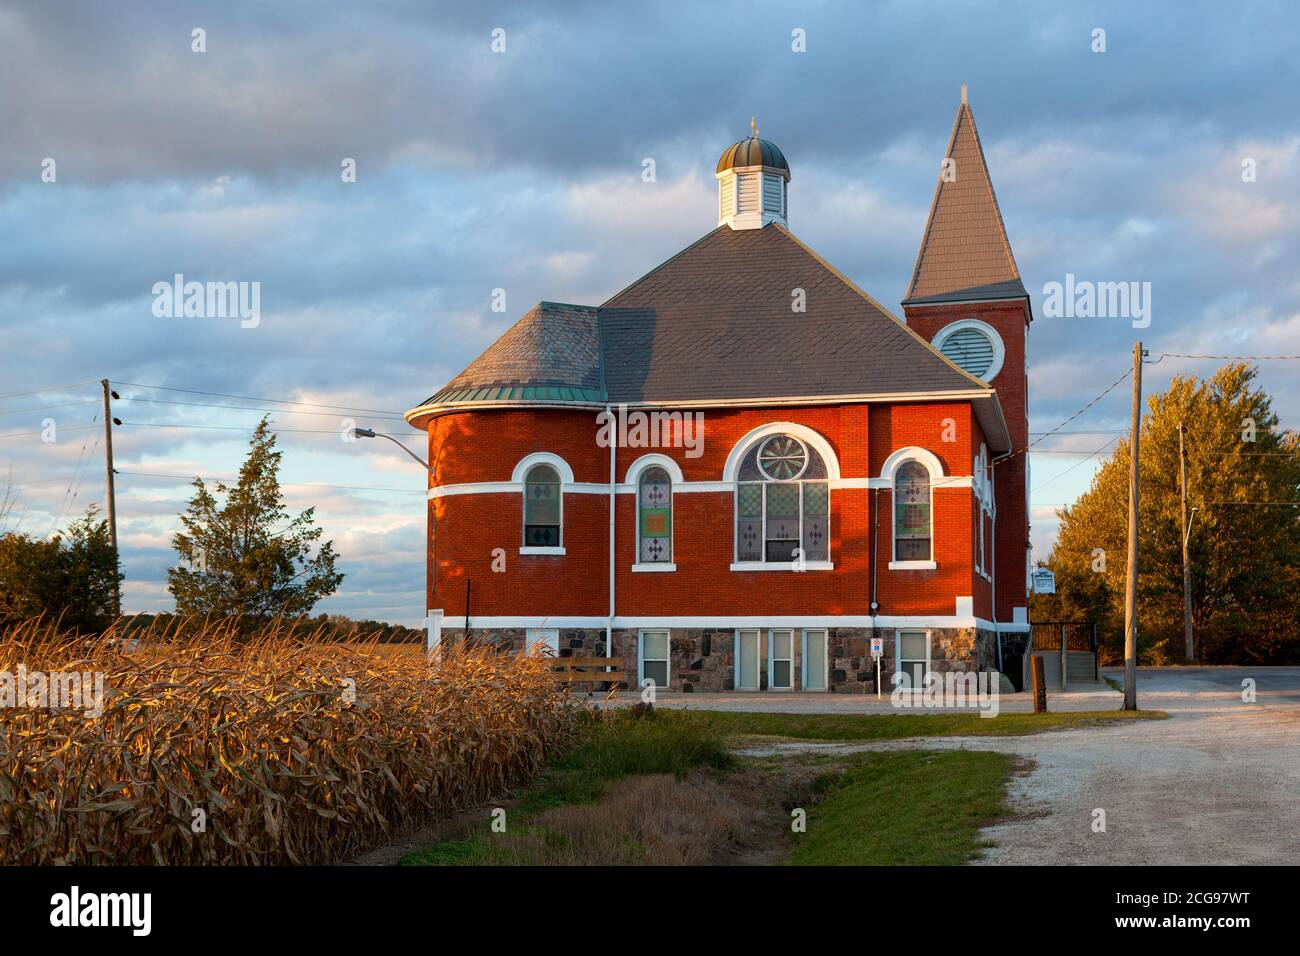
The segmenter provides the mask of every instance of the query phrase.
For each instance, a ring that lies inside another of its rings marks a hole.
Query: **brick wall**
[[[734,553],[734,503],[731,491],[679,493],[674,496],[674,573],[635,573],[635,494],[616,495],[616,586],[620,616],[705,614],[867,614],[872,594],[872,552],[878,556],[875,583],[881,615],[953,615],[957,596],[973,596],[978,611],[990,604],[987,584],[973,572],[976,517],[970,488],[939,486],[933,492],[933,548],[936,570],[891,570],[893,500],[889,490],[842,488],[831,490],[830,551],[835,570],[802,572],[730,571]],[[470,616],[604,616],[608,610],[607,574],[608,498],[605,494],[567,493],[564,499],[563,556],[522,555],[522,499],[518,491],[448,495],[430,501],[429,605],[455,617],[464,614],[466,581],[471,581]],[[748,431],[774,421],[793,421],[822,434],[838,457],[842,478],[877,477],[887,456],[900,447],[915,445],[935,453],[949,476],[969,476],[981,438],[968,402],[705,410],[703,454],[691,459],[682,448],[619,448],[615,474],[621,483],[635,459],[654,451],[673,458],[688,481],[721,481],[727,455]],[[607,483],[610,451],[597,445],[595,411],[547,409],[461,412],[434,418],[429,425],[429,456],[436,464],[436,485],[510,481],[514,467],[527,454],[544,451],[559,455],[572,467],[577,483]],[[1024,487],[1006,511],[1014,515]],[[1007,533],[1000,514],[998,537]]]

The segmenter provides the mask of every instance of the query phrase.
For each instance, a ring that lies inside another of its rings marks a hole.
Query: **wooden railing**
[[[558,679],[571,684],[578,683],[600,683],[609,682],[624,683],[628,681],[627,674],[620,669],[625,663],[622,658],[594,657],[566,657],[553,660],[552,669]]]

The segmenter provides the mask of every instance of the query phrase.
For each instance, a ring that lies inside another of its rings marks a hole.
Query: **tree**
[[[1200,662],[1279,663],[1300,656],[1300,507],[1300,435],[1281,430],[1269,396],[1255,385],[1256,369],[1240,362],[1222,367],[1212,378],[1175,377],[1166,393],[1151,395],[1142,423],[1140,572],[1138,596],[1139,654],[1145,663],[1181,662],[1183,609],[1178,424],[1186,428],[1188,505],[1196,509],[1190,541],[1193,623]],[[1098,472],[1087,494],[1060,512],[1061,532],[1047,563],[1057,575],[1057,595],[1035,597],[1035,618],[1098,620],[1108,660],[1121,657],[1129,443],[1125,439]]]
[[[0,621],[9,624],[43,615],[52,618],[60,618],[64,628],[85,632],[102,631],[112,619],[115,598],[123,578],[109,540],[107,521],[98,517],[97,509],[92,506],[82,518],[72,523],[65,534],[46,540],[15,532],[0,535]]]
[[[248,617],[253,619],[306,615],[316,603],[336,591],[344,576],[335,570],[336,555],[329,540],[312,551],[324,530],[314,526],[314,506],[293,517],[284,509],[278,474],[282,453],[275,449],[276,438],[264,417],[252,436],[249,452],[233,488],[218,481],[212,493],[201,478],[194,479],[195,494],[180,519],[185,531],[173,536],[173,546],[184,565],[168,569],[168,587],[181,614]]]

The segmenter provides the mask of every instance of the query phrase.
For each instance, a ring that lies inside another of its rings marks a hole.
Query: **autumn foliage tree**
[[[336,555],[330,540],[318,545],[323,529],[314,525],[314,507],[293,516],[285,510],[278,475],[282,452],[275,450],[276,437],[264,417],[252,436],[248,455],[232,488],[219,481],[211,491],[200,477],[194,480],[195,493],[180,519],[185,530],[173,536],[173,544],[182,564],[168,570],[168,585],[180,614],[241,618],[258,620],[281,616],[295,617],[309,613],[316,603],[334,592],[345,576],[335,570]]]
[[[1142,424],[1140,475],[1140,556],[1138,594],[1139,656],[1142,663],[1175,663],[1184,660],[1178,425],[1184,423],[1187,453],[1188,506],[1195,509],[1190,540],[1193,621],[1198,661],[1210,663],[1285,663],[1300,658],[1300,506],[1300,435],[1281,429],[1269,396],[1255,384],[1256,369],[1241,363],[1225,366],[1208,380],[1177,376],[1166,392],[1150,396]],[[1128,488],[1130,445],[1125,439],[1097,473],[1087,494],[1060,512],[1061,534],[1046,564],[1056,573],[1057,595],[1034,597],[1034,617],[1039,620],[1088,619],[1099,621],[1105,660],[1122,659]]]

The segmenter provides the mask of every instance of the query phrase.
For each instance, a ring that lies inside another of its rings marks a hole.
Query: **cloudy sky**
[[[1005,220],[1037,317],[1031,332],[1031,429],[1057,426],[1122,373],[1138,335],[1154,353],[1263,354],[1300,351],[1300,61],[1300,14],[1289,4],[812,3],[620,4],[260,3],[232,1],[164,4],[5,0],[0,6],[0,475],[11,472],[22,530],[44,535],[105,497],[97,380],[115,382],[117,497],[130,611],[170,608],[164,581],[188,475],[232,476],[262,409],[275,409],[290,507],[316,506],[348,579],[322,610],[416,625],[423,616],[423,474],[390,443],[340,441],[345,417],[422,445],[397,415],[440,387],[536,300],[598,303],[714,226],[716,155],[747,133],[750,115],[791,160],[790,228],[882,302],[897,306],[909,275],[963,82],[967,84]],[[1122,387],[1032,457],[1035,552],[1045,557],[1055,534],[1054,509],[1078,496],[1128,415]],[[1151,282],[1151,324],[1043,316],[1043,286],[1070,273],[1083,280]],[[156,318],[152,286],[179,273],[188,279],[261,283],[261,319],[253,328],[233,318]],[[1300,382],[1265,362],[1262,373],[1288,426],[1300,424]],[[1212,371],[1214,363],[1167,358],[1145,371],[1152,389],[1179,371]],[[506,289],[507,312],[491,311],[492,289]],[[641,180],[643,159],[655,159],[656,182]],[[356,183],[342,182],[343,160],[356,161]],[[806,52],[792,51],[793,30],[805,30]],[[57,440],[41,441],[44,420],[54,419]],[[1242,182],[1245,159],[1255,160],[1256,182]],[[206,52],[193,52],[195,28],[205,31]],[[1105,30],[1105,53],[1093,52],[1095,29]]]

